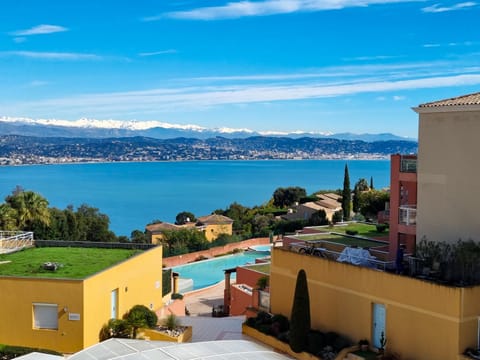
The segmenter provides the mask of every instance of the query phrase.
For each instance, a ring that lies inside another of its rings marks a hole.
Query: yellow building
[[[135,304],[142,304],[152,309],[159,309],[162,305],[162,247],[155,247],[149,250],[141,252],[121,262],[80,279],[33,276],[19,276],[5,275],[5,270],[0,277],[0,343],[14,345],[50,349],[65,353],[72,353],[98,342],[100,328],[111,318],[120,318]],[[23,250],[24,255],[28,256],[30,250]],[[67,271],[70,264],[64,264]],[[107,253],[111,249],[101,249]],[[38,268],[36,263],[32,269]],[[9,265],[5,263],[0,266]]]
[[[164,232],[167,231],[185,229],[195,229],[204,233],[206,240],[210,242],[216,240],[221,234],[232,235],[233,231],[233,220],[225,216],[216,214],[199,217],[196,222],[190,222],[180,225],[173,224],[165,222],[160,222],[148,225],[146,228],[146,232],[150,243],[155,244],[160,244],[164,236]]]
[[[477,332],[479,328],[480,302],[480,286],[464,288],[440,285],[422,280],[321,258],[302,254],[279,248],[273,248],[270,272],[270,304],[272,313],[290,317],[297,274],[300,269],[306,270],[309,291],[312,328],[322,331],[333,331],[348,336],[355,342],[361,339],[369,339],[373,347],[378,347],[382,330],[387,338],[387,350],[401,355],[403,359],[458,359],[467,347],[477,348]]]
[[[197,227],[199,230],[204,232],[205,236],[208,241],[212,241],[216,239],[223,234],[232,235],[233,231],[233,220],[225,216],[216,214],[211,214],[213,215],[204,216],[197,219]]]
[[[312,327],[322,331],[334,331],[348,336],[354,341],[367,338],[374,347],[379,347],[382,331],[387,339],[387,351],[400,354],[402,359],[463,359],[462,353],[468,348],[478,348],[480,344],[480,286],[449,286],[436,282],[426,280],[428,273],[421,279],[338,262],[331,259],[295,253],[286,249],[273,248],[270,279],[271,312],[290,316],[297,273],[301,268],[306,271],[309,289]],[[478,214],[479,194],[477,190],[480,171],[475,165],[478,161],[477,143],[480,132],[480,93],[424,104],[414,109],[419,115],[419,137],[416,236],[418,242],[424,237],[432,241],[455,242],[459,239],[479,241],[480,225]]]
[[[478,181],[480,177],[480,169],[478,165],[478,137],[480,133],[480,93],[423,104],[414,109],[419,115],[419,137],[417,179],[417,240],[425,237],[429,240],[436,241],[457,242],[458,239],[466,240],[471,239],[480,241],[480,223],[478,219],[478,211],[480,200],[478,193]]]

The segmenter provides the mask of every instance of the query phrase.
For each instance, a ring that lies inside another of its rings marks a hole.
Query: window
[[[58,329],[58,304],[37,303],[33,303],[34,328],[39,329]]]

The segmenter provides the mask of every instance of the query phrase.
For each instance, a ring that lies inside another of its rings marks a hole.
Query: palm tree
[[[3,230],[8,231],[17,230],[17,214],[16,210],[12,208],[9,204],[0,204],[0,229]]]
[[[22,191],[7,197],[6,201],[17,213],[17,227],[24,230],[30,230],[33,223],[37,222],[48,226],[50,223],[50,213],[48,207],[49,204],[47,200],[37,193],[30,191]]]

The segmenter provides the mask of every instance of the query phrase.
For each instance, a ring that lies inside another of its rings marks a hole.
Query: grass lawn
[[[270,263],[265,263],[267,264],[250,265],[246,266],[243,267],[245,268],[260,272],[268,275],[269,273],[270,275]]]
[[[36,277],[62,278],[81,279],[98,272],[124,260],[140,252],[139,250],[114,249],[84,248],[63,247],[46,247],[42,248],[32,248],[23,250],[15,253],[0,255],[0,275]],[[46,262],[54,262],[62,265],[55,271],[45,270],[41,266]]]
[[[305,241],[327,241],[342,244],[346,246],[356,246],[364,248],[367,247],[374,247],[386,245],[384,243],[380,243],[376,241],[374,241],[363,239],[347,237],[339,235],[331,234],[310,234],[308,235],[295,236],[297,239]]]
[[[332,231],[340,233],[344,233],[349,230],[357,231],[359,236],[370,237],[372,238],[377,237],[385,237],[389,235],[388,227],[384,232],[378,232],[375,225],[366,224],[362,223],[352,223],[345,226],[334,226],[333,228],[327,227],[320,227],[315,229],[328,232]]]

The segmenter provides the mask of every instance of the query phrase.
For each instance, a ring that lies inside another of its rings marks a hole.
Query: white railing
[[[34,242],[33,237],[33,232],[9,231],[0,231],[0,252],[8,252],[12,250],[33,246]]]
[[[403,205],[399,207],[399,224],[406,225],[416,225],[416,211],[417,213],[416,205]]]

